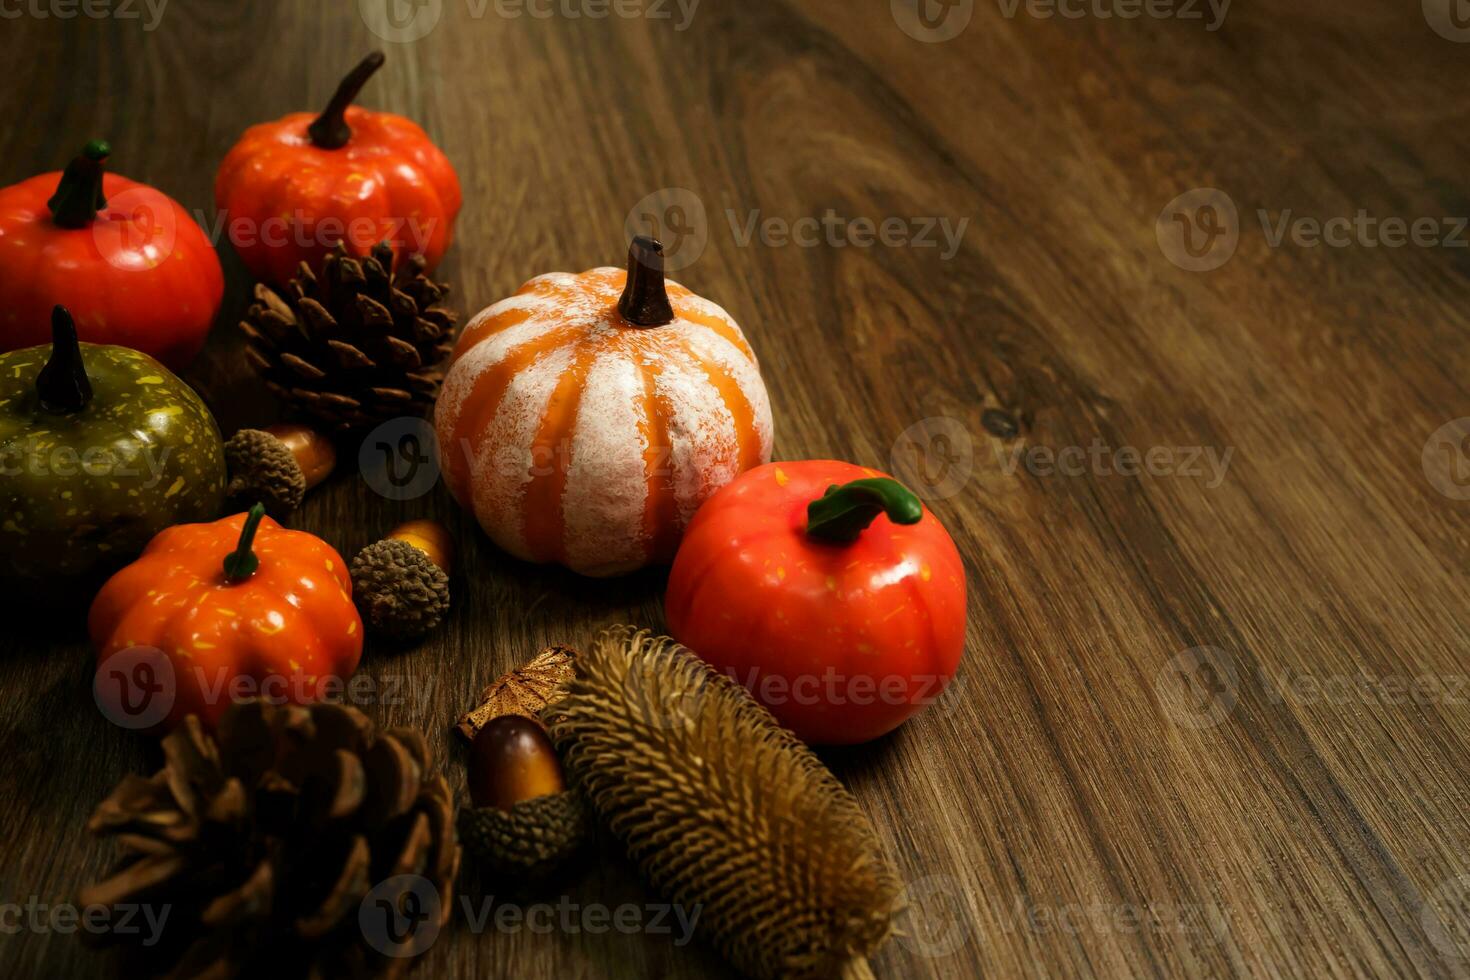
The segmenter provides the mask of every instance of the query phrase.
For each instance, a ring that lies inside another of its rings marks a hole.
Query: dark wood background
[[[1444,217],[1469,214],[1470,106],[1461,91],[1470,48],[1435,33],[1417,3],[1242,2],[1213,33],[1199,20],[1005,17],[1006,5],[977,2],[967,30],[943,44],[912,40],[884,0],[703,0],[686,31],[673,19],[506,18],[462,0],[443,0],[443,21],[417,43],[383,44],[348,0],[237,3],[172,0],[154,31],[141,20],[22,16],[0,20],[0,180],[57,168],[92,135],[113,141],[113,167],[211,215],[213,170],[247,124],[320,104],[349,64],[376,45],[390,56],[363,101],[417,118],[459,168],[466,202],[445,271],[469,314],[538,273],[619,262],[629,208],[660,187],[690,188],[708,209],[708,248],[676,277],[733,312],[761,356],[776,415],[778,458],[833,456],[886,467],[903,432],[929,418],[955,438],[920,444],[970,473],[960,492],[930,504],[960,544],[971,577],[969,643],[959,683],[941,704],[880,743],[826,755],[866,808],[912,890],[913,910],[874,964],[879,976],[1200,974],[1457,975],[1470,965],[1470,727],[1467,459],[1442,446],[1422,459],[1430,435],[1469,410],[1465,300],[1470,251],[1463,247],[1272,246],[1256,215]],[[661,572],[596,583],[500,556],[442,490],[398,504],[375,495],[347,467],[293,521],[351,554],[404,518],[446,520],[463,548],[451,621],[414,651],[368,650],[363,671],[407,683],[407,701],[370,709],[379,719],[425,728],[458,782],[462,766],[448,727],[483,684],[550,642],[584,644],[606,623],[660,624]],[[75,620],[35,623],[18,616],[0,644],[0,902],[68,901],[111,857],[82,831],[86,814],[122,774],[155,765],[148,742],[108,726],[90,696],[91,657]],[[422,965],[428,976],[610,977],[719,975],[724,968],[704,946],[676,948],[666,936],[471,932],[460,915]],[[844,216],[971,219],[957,255],[921,248],[740,245],[725,212],[793,220],[832,208]],[[1093,444],[1234,450],[1226,476],[1007,473],[1010,451]],[[233,329],[250,286],[226,245],[227,305],[206,353],[187,373],[229,431],[274,417],[241,359]],[[1191,273],[1167,259],[1154,230],[1164,205],[1192,187],[1222,188],[1240,210],[1239,250],[1219,270]],[[72,936],[0,934],[0,960],[11,975],[82,975],[104,966]],[[610,848],[568,891],[577,903],[652,900]],[[470,895],[494,891],[470,873]]]

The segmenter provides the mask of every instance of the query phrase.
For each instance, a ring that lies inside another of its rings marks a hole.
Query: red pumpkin
[[[89,612],[89,634],[98,653],[97,699],[114,721],[125,724],[124,714],[153,710],[162,719],[147,728],[169,728],[192,712],[212,727],[235,698],[254,696],[306,704],[342,692],[341,683],[356,670],[362,651],[364,629],[351,597],[351,582],[346,564],[332,547],[311,534],[281,528],[258,504],[251,510],[213,523],[178,525],[159,533],[135,562],[115,574],[97,595]],[[128,690],[142,652],[152,690]]]
[[[366,110],[350,105],[368,79],[383,63],[384,55],[375,51],[345,78],[322,114],[296,113],[248,129],[223,160],[215,181],[215,200],[237,252],[255,278],[281,285],[288,283],[304,260],[318,273],[326,256],[341,241],[352,255],[365,256],[378,242],[389,242],[396,257],[421,253],[431,272],[449,247],[461,201],[460,183],[452,165],[418,125],[400,115]]]
[[[775,462],[749,471],[709,499],[690,524],[671,571],[665,605],[671,635],[744,686],[800,737],[812,743],[849,744],[879,737],[934,700],[955,673],[963,651],[966,619],[965,573],[959,553],[946,531],[907,488],[878,471],[838,461]]]
[[[223,273],[216,253],[202,229],[180,204],[156,189],[103,170],[111,148],[104,141],[92,141],[63,171],[43,174],[0,190],[0,353],[49,342],[51,310],[60,303],[71,312],[82,342],[121,346],[148,353],[175,372],[181,370],[200,350],[223,301]]]

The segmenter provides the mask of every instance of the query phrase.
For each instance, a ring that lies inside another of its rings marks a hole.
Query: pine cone
[[[440,304],[450,288],[425,276],[422,256],[404,258],[392,275],[393,250],[384,242],[363,258],[349,257],[340,242],[317,277],[304,262],[282,296],[264,284],[256,284],[254,302],[240,325],[247,338],[246,354],[273,393],[298,413],[338,432],[366,428],[397,416],[425,416],[435,399],[455,337],[458,316]]]
[[[236,704],[222,717],[216,738],[205,734],[195,715],[162,741],[166,766],[150,778],[129,775],[98,807],[87,826],[96,835],[115,836],[129,853],[112,876],[84,890],[80,903],[113,906],[133,903],[169,907],[160,942],[150,948],[134,944],[127,973],[176,976],[369,977],[402,975],[448,920],[460,855],[450,789],[433,767],[425,737],[413,730],[378,730],[355,708],[329,704],[306,707],[252,701]],[[370,932],[361,908],[387,894],[400,909],[408,905],[404,886],[437,894],[439,916],[408,915],[410,934],[391,941]]]

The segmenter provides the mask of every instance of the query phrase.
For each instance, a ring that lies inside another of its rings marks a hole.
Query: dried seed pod
[[[901,886],[857,802],[809,750],[729,678],[719,675],[675,641],[621,626],[600,635],[590,653],[581,657],[567,696],[546,710],[550,733],[573,780],[654,886],[680,905],[700,908],[699,929],[742,971],[760,978],[809,978],[864,974],[866,959],[888,937]]]
[[[376,631],[395,640],[413,640],[438,626],[450,606],[449,573],[452,557],[452,544],[446,529],[434,521],[418,520],[399,525],[387,538],[366,547],[353,560],[351,566],[354,598],[369,626]]]
[[[300,506],[306,492],[323,481],[332,471],[336,462],[335,448],[330,440],[315,430],[300,424],[279,424],[262,429],[241,429],[225,443],[225,455],[230,477],[226,495],[233,501],[248,504],[261,501],[273,518],[282,519]]]
[[[468,782],[473,808],[462,809],[459,822],[461,837],[472,853],[497,872],[524,879],[542,879],[564,866],[591,837],[591,819],[579,794],[566,788],[563,772],[553,746],[538,723],[518,715],[506,715],[493,720],[478,733],[470,752]]]
[[[519,714],[539,721],[539,714],[548,704],[565,695],[565,686],[574,677],[576,652],[569,647],[557,645],[545,648],[531,661],[499,678],[482,692],[475,707],[461,716],[455,727],[456,732],[464,741],[472,743],[483,726],[493,719],[508,714]]]

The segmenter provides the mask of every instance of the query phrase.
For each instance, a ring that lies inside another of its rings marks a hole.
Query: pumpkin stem
[[[660,242],[650,236],[636,236],[630,245],[626,286],[618,305],[619,311],[626,320],[639,327],[659,326],[672,322],[674,315],[667,292],[664,274],[663,248]]]
[[[921,521],[924,509],[918,498],[898,481],[887,477],[856,480],[840,486],[834,484],[828,488],[824,495],[808,504],[806,533],[811,537],[835,543],[851,543],[883,512],[894,524],[911,525]]]
[[[78,229],[87,227],[94,219],[98,210],[107,205],[102,186],[105,161],[110,154],[110,145],[104,140],[92,140],[67,164],[54,194],[47,202],[54,223],[63,228]]]
[[[257,503],[248,510],[236,550],[226,557],[223,564],[226,580],[232,583],[241,581],[248,578],[255,573],[259,566],[259,560],[252,550],[253,541],[265,511],[263,503]]]
[[[370,77],[384,64],[385,56],[382,51],[374,51],[367,56],[351,71],[343,79],[331,100],[323,111],[308,127],[308,134],[314,146],[324,149],[339,149],[349,142],[352,132],[345,119],[345,112],[354,101]]]
[[[42,408],[52,414],[72,414],[83,410],[93,398],[93,390],[85,370],[74,320],[65,306],[56,305],[52,315],[52,349],[49,359],[37,376],[36,389]]]

